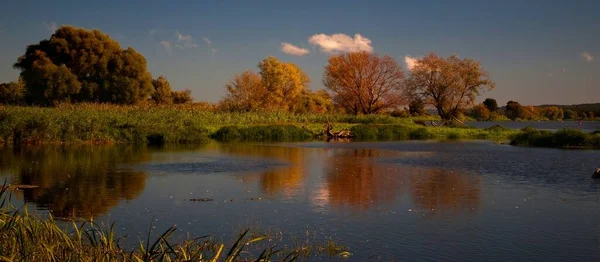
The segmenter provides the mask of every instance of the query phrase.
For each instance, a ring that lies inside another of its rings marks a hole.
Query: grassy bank
[[[30,144],[53,143],[132,143],[136,144],[149,143],[153,144],[168,143],[203,143],[211,137],[223,141],[297,141],[310,139],[323,132],[325,123],[331,122],[335,130],[352,129],[358,140],[446,139],[507,139],[511,132],[506,130],[492,132],[473,128],[423,127],[414,123],[415,120],[429,120],[429,118],[396,118],[385,115],[334,115],[312,114],[294,114],[282,112],[254,112],[240,113],[218,112],[199,105],[179,105],[163,106],[149,105],[127,106],[92,104],[80,104],[76,105],[65,105],[53,108],[0,106],[0,143]]]
[[[410,125],[356,125],[351,128],[352,133],[356,136],[356,140],[369,141],[402,140],[457,140],[461,139],[472,140],[478,139],[485,140],[503,140],[507,139],[516,133],[516,131],[497,126],[492,127],[485,129],[481,129],[470,127],[426,127]]]
[[[591,133],[586,133],[580,130],[570,129],[565,129],[554,132],[529,128],[525,128],[513,137],[511,141],[511,145],[531,147],[571,148],[591,148],[600,149],[600,134],[598,131]]]
[[[293,261],[298,258],[316,256],[343,257],[351,255],[347,249],[330,241],[324,244],[310,245],[306,243],[292,248],[281,249],[271,242],[267,236],[254,234],[246,230],[231,244],[224,244],[209,237],[191,238],[181,241],[173,240],[177,228],[172,227],[161,234],[154,236],[151,225],[146,237],[140,239],[137,248],[130,250],[125,250],[120,245],[124,238],[117,235],[114,229],[114,223],[109,226],[102,226],[90,221],[78,224],[74,222],[69,226],[62,228],[50,217],[44,217],[27,213],[27,208],[16,210],[8,205],[8,187],[0,185],[0,233],[0,261],[156,261]]]

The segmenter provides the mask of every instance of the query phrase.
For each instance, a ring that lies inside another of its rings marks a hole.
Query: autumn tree
[[[498,107],[497,102],[495,99],[491,98],[486,98],[483,102],[482,104],[491,112],[493,112],[497,111]]]
[[[221,105],[228,111],[239,111],[244,112],[257,110],[263,107],[267,93],[266,89],[263,85],[259,74],[250,71],[246,71],[237,75],[236,75],[225,85],[227,92],[225,98],[221,101]]]
[[[264,105],[269,109],[280,110],[290,110],[296,102],[303,90],[307,89],[310,82],[310,78],[294,64],[282,62],[275,58],[270,56],[261,61],[258,65],[260,70],[261,82],[266,90],[266,99],[270,102]]]
[[[436,55],[432,53],[418,60],[411,70],[410,75],[407,81],[407,94],[412,97],[421,99],[424,103],[435,107],[440,117],[446,121],[455,118],[469,106],[472,105],[478,95],[485,89],[493,89],[496,85],[490,78],[479,62],[466,58],[462,59],[455,55],[445,58]]]
[[[176,104],[182,104],[189,103],[193,102],[193,98],[191,92],[192,91],[188,89],[184,89],[180,91],[172,91],[171,96],[172,94],[173,103]]]
[[[505,113],[508,118],[514,121],[515,120],[522,114],[522,107],[519,102],[514,101],[510,100],[512,101],[508,101],[505,108]]]
[[[566,110],[564,110],[564,119],[568,119],[570,120],[577,119],[579,118],[579,114],[575,111],[568,109]]]
[[[425,106],[423,102],[419,99],[415,99],[411,101],[409,105],[409,111],[410,115],[414,116],[418,116],[425,115],[426,113],[424,106]]]
[[[402,91],[404,76],[402,69],[394,59],[388,56],[381,57],[375,54],[364,51],[334,55],[330,57],[324,73],[324,84],[332,94],[333,101],[336,105],[345,109],[347,113],[358,114],[373,114],[394,108],[404,103],[402,95]]]
[[[542,116],[550,120],[554,120],[563,119],[564,115],[564,113],[562,109],[555,106],[550,106],[552,107],[545,107],[541,108],[540,112]]]
[[[86,101],[109,102],[123,104],[132,104],[145,99],[153,92],[151,74],[147,71],[145,58],[132,48],[122,49],[118,43],[107,35],[97,30],[89,30],[68,26],[61,26],[50,38],[28,46],[24,55],[20,56],[14,66],[21,71],[21,75],[26,85],[26,98],[29,103],[42,104],[51,104],[59,102],[75,102]]]
[[[151,97],[156,103],[161,104],[171,104],[173,103],[173,99],[172,92],[170,84],[167,79],[163,76],[159,76],[158,78],[153,80],[152,83],[153,88],[154,86],[154,91],[151,96]]]
[[[294,109],[294,113],[325,113],[331,111],[333,108],[333,104],[330,95],[324,90],[319,90],[315,92],[308,90],[304,90],[300,96],[299,103],[297,103]]]
[[[490,119],[491,117],[491,113],[487,106],[483,104],[478,104],[472,108],[471,113],[472,117],[476,119],[478,121],[486,121]]]
[[[24,81],[23,83],[21,76],[17,81],[13,82],[5,83],[0,84],[0,104],[5,104],[18,105],[24,103],[25,86]]]

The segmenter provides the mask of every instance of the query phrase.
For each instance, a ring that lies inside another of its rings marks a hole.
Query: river
[[[39,188],[16,191],[13,202],[16,206],[25,202],[43,212],[50,211],[55,217],[94,217],[95,221],[106,223],[116,222],[117,232],[133,240],[144,236],[152,219],[157,234],[175,224],[181,233],[188,232],[196,236],[214,234],[216,238],[228,241],[241,229],[249,227],[290,236],[309,236],[316,241],[333,240],[350,248],[349,261],[384,260],[443,261],[600,261],[600,183],[591,179],[591,174],[600,164],[600,150],[567,150],[511,147],[487,141],[467,142],[409,142],[352,143],[322,143],[229,144],[212,142],[203,146],[150,148],[129,146],[48,146],[16,150],[0,149],[0,174],[12,183],[38,185]],[[193,198],[211,198],[207,202],[189,201]]]

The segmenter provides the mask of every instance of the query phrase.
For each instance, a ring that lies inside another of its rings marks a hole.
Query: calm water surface
[[[316,242],[330,238],[351,248],[351,261],[378,260],[443,261],[600,261],[600,183],[589,178],[594,170],[600,166],[600,150],[573,151],[552,149],[521,148],[482,142],[316,143],[255,144],[210,144],[195,148],[95,147],[43,147],[17,150],[5,149],[0,151],[0,174],[14,183],[39,185],[39,188],[17,191],[15,204],[27,202],[41,210],[48,210],[58,217],[93,217],[98,221],[117,221],[119,232],[134,240],[145,234],[153,216],[155,229],[160,232],[172,225],[198,236],[209,234],[228,240],[242,228],[251,227],[272,232],[283,231],[286,235],[305,236],[309,234]],[[191,202],[189,198],[214,198],[211,202]]]

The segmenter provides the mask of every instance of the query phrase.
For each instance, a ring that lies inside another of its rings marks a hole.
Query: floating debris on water
[[[214,200],[210,198],[193,198],[191,199],[190,200],[190,201],[199,202],[209,202]]]

